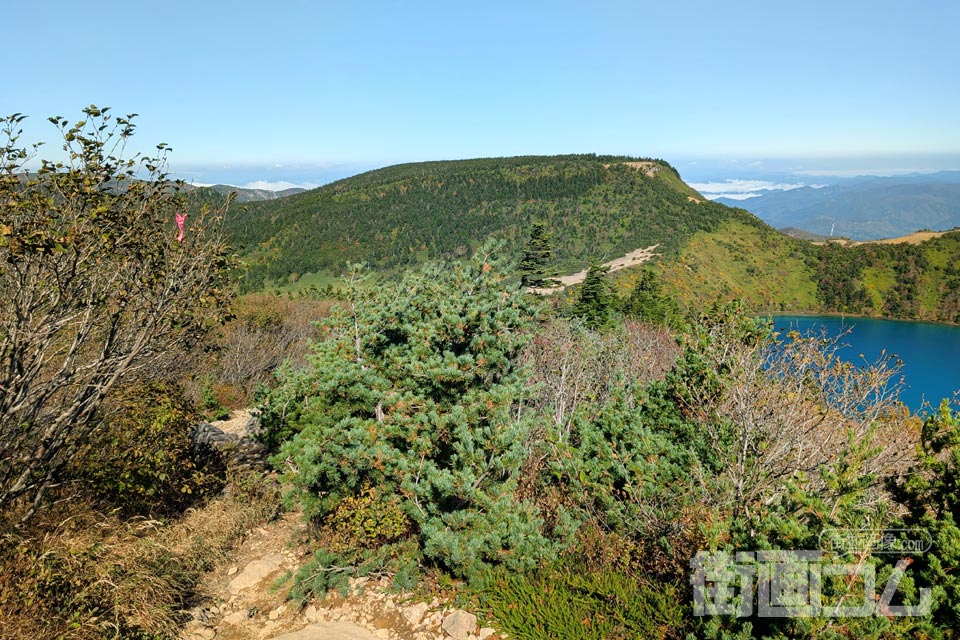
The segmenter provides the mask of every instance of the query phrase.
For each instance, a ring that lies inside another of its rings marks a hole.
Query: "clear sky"
[[[31,115],[31,139],[54,138],[47,115],[79,116],[81,107],[91,103],[140,114],[137,140],[145,146],[167,141],[174,149],[174,168],[201,182],[234,172],[245,180],[323,181],[327,176],[401,161],[509,155],[596,152],[688,159],[885,157],[960,157],[960,5],[956,0],[707,1],[667,2],[582,0],[543,2],[260,1],[72,2],[8,2],[1,11],[7,59],[0,97],[1,110]]]

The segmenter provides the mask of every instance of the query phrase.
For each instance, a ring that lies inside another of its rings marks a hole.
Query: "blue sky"
[[[162,140],[173,146],[172,167],[190,181],[242,184],[258,181],[315,184],[368,168],[405,161],[506,155],[593,152],[664,157],[693,179],[745,178],[775,164],[778,171],[836,172],[960,169],[960,37],[960,3],[953,0],[807,2],[497,2],[245,2],[101,2],[90,4],[54,1],[10,3],[3,11],[7,57],[0,101],[4,113],[21,112],[31,115],[30,139],[53,139],[55,132],[44,120],[51,115],[77,116],[86,103],[140,114],[137,142],[147,148]]]

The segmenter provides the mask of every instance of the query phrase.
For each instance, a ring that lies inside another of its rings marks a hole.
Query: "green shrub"
[[[399,507],[399,500],[395,495],[383,499],[374,489],[368,489],[358,496],[349,496],[344,499],[323,523],[320,537],[326,547],[335,552],[355,552],[399,541],[411,532],[411,523],[409,519]]]
[[[76,479],[97,498],[119,508],[126,514],[166,515],[179,513],[198,500],[215,494],[222,490],[225,482],[225,465],[220,453],[209,447],[195,444],[192,437],[193,426],[198,418],[182,399],[178,389],[169,385],[154,384],[129,389],[113,409],[115,413],[105,419],[87,444],[81,447],[67,469],[68,476]]]
[[[329,322],[329,338],[316,346],[306,369],[297,372],[286,370],[264,408],[265,440],[272,445],[291,435],[274,460],[293,472],[288,474],[309,518],[320,524],[345,502],[371,488],[386,500],[394,500],[413,525],[424,557],[465,576],[491,563],[529,568],[552,553],[553,545],[542,536],[540,518],[533,504],[516,497],[518,477],[528,455],[528,446],[536,417],[522,408],[528,394],[525,375],[517,363],[530,334],[534,303],[507,282],[483,250],[471,262],[430,266],[394,285],[354,291],[352,301]]]
[[[682,339],[683,351],[664,381],[652,384],[642,410],[657,430],[691,453],[690,474],[698,476],[704,509],[714,513],[709,527],[705,526],[702,549],[728,552],[766,550],[819,550],[824,531],[881,531],[893,524],[890,496],[883,492],[884,475],[901,473],[911,456],[909,423],[881,390],[893,371],[882,363],[858,368],[837,360],[830,341],[794,336],[782,342],[736,305],[717,308],[702,317]],[[919,619],[877,616],[848,619],[828,617],[760,618],[707,617],[696,621],[698,638],[848,638],[899,638],[918,630]],[[857,550],[853,556],[824,550],[823,563],[868,565],[875,571],[878,588],[882,590],[898,558]],[[823,577],[821,589],[825,606],[863,597],[862,586],[853,576]],[[910,575],[902,581],[900,595],[915,604],[915,584]]]
[[[349,578],[358,577],[391,578],[395,591],[408,591],[414,588],[419,581],[420,567],[418,561],[419,553],[416,540],[409,538],[404,540],[367,547],[357,547],[338,551],[322,546],[315,550],[311,559],[299,568],[295,575],[289,595],[290,599],[302,602],[314,597],[323,599],[331,589],[343,596],[350,595]]]
[[[683,326],[683,317],[675,300],[664,293],[662,285],[654,271],[649,268],[644,268],[641,275],[635,283],[629,295],[619,300],[619,307],[621,312],[626,317],[677,328]]]
[[[916,558],[910,573],[915,575],[916,588],[931,588],[933,598],[931,619],[923,622],[923,629],[931,638],[955,637],[960,625],[960,579],[955,568],[960,564],[960,416],[952,411],[948,401],[944,400],[936,413],[926,416],[922,429],[919,461],[909,472],[891,482],[894,495],[907,512],[898,525],[906,528],[925,531],[932,542],[931,549]]]
[[[565,508],[575,522],[589,522],[619,536],[664,548],[666,555],[674,554],[668,548],[685,539],[683,517],[695,504],[699,496],[698,487],[689,471],[693,459],[688,450],[675,444],[650,421],[642,405],[645,396],[633,396],[628,388],[614,389],[605,402],[584,404],[573,413],[569,435],[565,438],[549,437],[547,450],[552,452],[549,464],[550,473],[544,475],[540,491],[547,482],[563,495]],[[666,562],[672,565],[683,564],[688,558]]]
[[[208,377],[203,383],[201,387],[201,394],[200,407],[206,420],[214,421],[226,419],[230,417],[230,411],[222,402],[220,398],[223,391],[223,386],[219,385],[221,393],[218,395],[218,390]]]
[[[596,329],[609,327],[612,321],[611,315],[616,301],[616,297],[607,279],[608,266],[590,265],[587,275],[578,291],[578,297],[572,309],[573,315],[583,320],[587,326]]]

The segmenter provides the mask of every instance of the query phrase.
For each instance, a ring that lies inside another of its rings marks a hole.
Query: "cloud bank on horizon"
[[[819,188],[824,185],[800,183],[782,183],[763,180],[729,179],[724,181],[706,182],[694,182],[688,183],[706,198],[712,200],[723,197],[734,200],[745,200],[764,195],[770,191],[789,190],[805,187]]]
[[[313,189],[322,185],[316,183],[308,182],[295,183],[283,180],[276,181],[256,180],[240,186],[246,189],[250,189],[274,191],[282,191],[294,188]]]

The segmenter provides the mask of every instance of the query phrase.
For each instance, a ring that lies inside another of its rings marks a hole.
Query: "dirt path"
[[[251,530],[226,563],[207,574],[200,588],[201,602],[189,612],[192,618],[180,635],[180,640],[448,640],[486,640],[500,637],[493,628],[480,628],[476,617],[470,613],[454,609],[435,599],[426,603],[411,594],[390,593],[388,580],[374,581],[363,578],[351,580],[354,594],[345,598],[333,593],[304,607],[287,598],[296,570],[310,559],[312,551],[302,513],[289,511],[276,520]],[[242,436],[250,421],[249,412],[235,412],[232,421],[221,421]]]
[[[251,531],[227,564],[209,574],[202,585],[203,601],[190,612],[193,618],[180,636],[181,640],[379,640],[483,640],[501,638],[493,628],[480,628],[475,615],[448,607],[436,599],[426,603],[410,594],[389,593],[387,581],[372,581],[362,578],[351,580],[355,594],[345,598],[333,593],[300,609],[296,602],[287,600],[293,574],[310,556],[302,513],[291,512],[272,522]]]
[[[661,168],[657,163],[650,161],[629,161],[627,162],[619,163],[643,172],[647,177],[654,177]],[[606,169],[612,165],[607,163],[602,166]]]
[[[624,268],[636,266],[643,264],[659,254],[653,253],[659,244],[637,249],[602,265],[608,267],[609,272],[614,272]],[[588,270],[584,270],[570,275],[553,278],[559,282],[558,286],[550,288],[531,288],[530,292],[542,295],[547,295],[561,291],[571,286],[581,283],[586,277]]]

